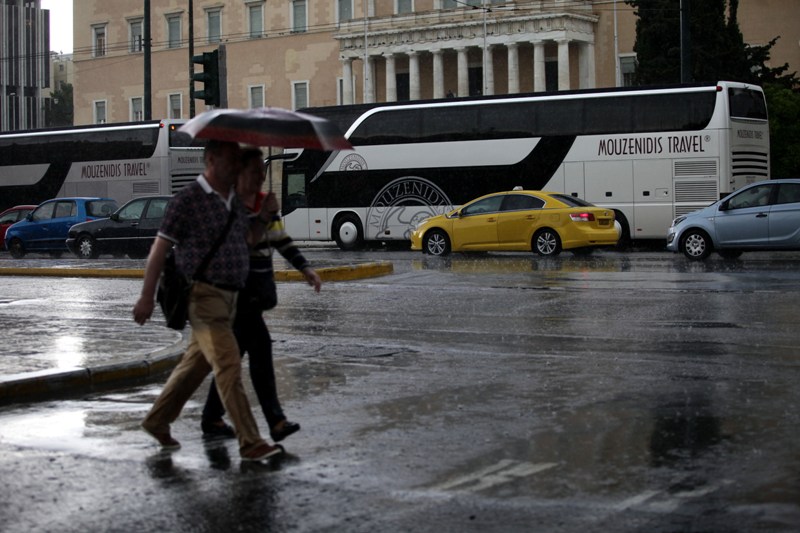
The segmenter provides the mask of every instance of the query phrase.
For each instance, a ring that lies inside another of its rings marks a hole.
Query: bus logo
[[[340,165],[339,171],[356,171],[367,170],[367,164],[365,159],[361,155],[357,154],[350,154],[344,157]]]
[[[367,220],[368,232],[378,238],[392,228],[403,227],[403,238],[410,239],[410,235],[417,223],[426,218],[444,213],[453,209],[452,202],[441,188],[429,180],[416,176],[407,176],[393,180],[388,184],[376,195],[367,211]]]

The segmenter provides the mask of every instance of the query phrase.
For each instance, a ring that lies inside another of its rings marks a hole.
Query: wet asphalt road
[[[184,446],[178,452],[163,453],[137,427],[163,382],[82,397],[0,407],[0,522],[2,531],[459,531],[590,531],[661,532],[796,531],[800,520],[800,360],[797,321],[800,254],[745,254],[739,261],[696,264],[664,252],[602,253],[586,258],[539,259],[522,253],[428,258],[410,252],[374,250],[347,255],[354,260],[389,260],[395,264],[393,276],[326,284],[320,295],[299,284],[280,284],[280,307],[266,315],[274,338],[279,385],[286,413],[304,429],[286,441],[287,456],[263,465],[240,465],[234,441],[203,441],[198,428],[204,390],[193,398],[172,431]],[[136,294],[138,281],[109,280],[106,287],[114,294]],[[307,252],[312,261],[342,257],[339,251],[320,248]]]

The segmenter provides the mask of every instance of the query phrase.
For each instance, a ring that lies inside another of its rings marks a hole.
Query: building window
[[[305,32],[307,28],[306,0],[293,0],[292,4],[292,32]]]
[[[351,20],[353,17],[353,4],[352,0],[337,0],[338,6],[338,22],[345,22]]]
[[[143,97],[136,97],[130,99],[130,121],[143,121]]]
[[[636,71],[636,58],[635,54],[630,56],[619,56],[621,81],[622,86],[634,86],[634,79]]]
[[[105,25],[95,26],[92,28],[93,32],[93,56],[96,57],[106,56],[106,25]]]
[[[168,98],[169,114],[169,118],[174,119],[178,119],[182,118],[182,96],[179,92],[175,94],[170,94]]]
[[[168,48],[178,48],[181,44],[181,15],[176,14],[167,16],[168,44]]]
[[[337,85],[337,105],[343,105],[344,103],[343,99],[344,91],[344,78],[339,77],[341,78],[337,78],[336,87]]]
[[[248,6],[249,26],[249,32],[250,38],[258,38],[263,37],[264,33],[263,10],[264,5],[260,3],[258,4],[253,4]]]
[[[295,110],[308,107],[308,84],[307,80],[302,82],[292,82],[292,109]]]
[[[252,108],[263,107],[265,104],[265,100],[264,96],[265,90],[263,84],[258,86],[249,86],[249,107]]]
[[[105,99],[100,101],[95,101],[93,104],[93,123],[98,124],[103,124],[107,122],[106,105]]]
[[[143,19],[137,19],[129,22],[129,52],[134,53],[143,51]]]
[[[396,6],[396,14],[406,14],[413,13],[413,0],[395,0]]]
[[[456,0],[442,0],[442,9],[455,9],[460,6]]]
[[[211,9],[206,12],[208,35],[208,43],[219,43],[221,40],[221,9]]]

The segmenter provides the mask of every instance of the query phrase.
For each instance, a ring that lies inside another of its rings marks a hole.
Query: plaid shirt
[[[249,225],[248,214],[232,189],[227,199],[223,198],[210,187],[202,174],[196,181],[180,190],[168,203],[158,235],[174,243],[177,270],[193,277],[204,257],[211,248],[225,226],[231,209],[235,210],[234,220],[226,238],[212,258],[201,277],[211,283],[240,288],[244,286],[249,267],[249,251],[245,236]]]

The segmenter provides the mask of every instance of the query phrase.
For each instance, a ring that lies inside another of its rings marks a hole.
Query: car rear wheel
[[[76,243],[77,256],[82,259],[95,259],[99,257],[99,253],[96,241],[89,235],[80,235]]]
[[[691,260],[703,260],[709,256],[713,248],[710,238],[704,231],[696,229],[690,229],[686,233],[682,238],[681,248],[685,256]]]
[[[542,256],[557,256],[561,251],[562,247],[559,235],[554,230],[547,228],[543,228],[536,232],[533,238],[532,247],[534,252]]]
[[[9,252],[13,258],[18,259],[25,257],[26,252],[21,240],[17,238],[10,240],[8,246]]]
[[[435,256],[441,256],[448,255],[451,250],[451,246],[449,238],[445,232],[439,229],[435,229],[426,234],[424,241],[423,251],[428,254]]]

